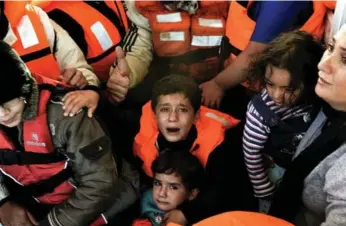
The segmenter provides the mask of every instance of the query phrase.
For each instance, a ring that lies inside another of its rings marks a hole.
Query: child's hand
[[[165,214],[162,225],[166,226],[167,225],[170,223],[175,223],[181,225],[186,225],[187,223],[187,221],[183,213],[179,210],[175,209]]]
[[[92,117],[94,112],[96,109],[98,104],[99,98],[100,98],[98,93],[92,90],[78,90],[80,91],[75,91],[67,93],[63,98],[62,100],[64,103],[63,107],[64,111],[64,116],[68,116],[72,117],[79,112],[82,108],[87,107],[88,109],[88,117]]]

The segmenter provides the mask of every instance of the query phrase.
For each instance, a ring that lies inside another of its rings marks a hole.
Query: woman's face
[[[318,66],[319,72],[319,78],[315,90],[316,94],[330,104],[334,109],[339,110],[346,111],[346,26],[344,25],[337,33],[332,40],[329,41],[327,50],[325,52]]]

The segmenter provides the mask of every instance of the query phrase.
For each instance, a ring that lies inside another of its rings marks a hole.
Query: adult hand
[[[126,97],[130,84],[130,78],[129,80],[130,71],[129,66],[126,60],[124,51],[123,51],[121,47],[117,47],[116,50],[117,61],[117,65],[115,69],[112,72],[108,80],[107,85],[108,90],[112,98],[115,102],[119,102],[123,101]]]
[[[65,82],[68,85],[82,89],[86,86],[88,85],[88,83],[82,72],[78,70],[75,68],[68,68],[67,70],[66,68],[60,77],[61,81]]]
[[[34,226],[38,225],[38,223],[34,217],[24,208],[12,202],[8,201],[7,202],[3,204],[0,208],[0,221],[3,226]]]
[[[224,91],[213,79],[211,80],[201,84],[199,87],[201,88],[202,92],[202,104],[211,108],[219,108],[220,106],[221,101],[224,95]]]

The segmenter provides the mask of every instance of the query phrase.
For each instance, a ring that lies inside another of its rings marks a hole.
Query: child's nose
[[[161,188],[159,192],[159,196],[162,197],[167,197],[167,190],[164,186],[162,187]]]
[[[0,117],[5,117],[9,112],[6,108],[0,107]]]
[[[281,100],[283,98],[284,92],[283,90],[279,89],[275,89],[273,93],[273,96],[275,100]]]
[[[169,121],[177,121],[178,116],[177,112],[173,111],[169,114]]]

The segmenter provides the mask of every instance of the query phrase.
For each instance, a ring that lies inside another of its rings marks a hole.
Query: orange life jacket
[[[336,6],[336,1],[332,0],[334,1],[323,1],[324,5],[328,8],[326,9],[334,10]]]
[[[121,44],[120,43],[128,30],[128,24],[125,11],[121,1],[104,1],[104,2],[114,15],[110,15],[102,12],[90,5],[88,1],[41,1],[37,0],[31,2],[41,7],[49,14],[55,10],[59,10],[69,15],[75,22],[81,26],[84,32],[84,39],[88,46],[88,49],[86,54],[86,58],[88,62],[93,68],[96,74],[101,81],[107,81],[109,76],[109,71],[116,59],[115,47]],[[56,22],[60,24],[64,29],[64,25],[57,20]]]
[[[239,121],[231,116],[209,108],[201,106],[199,116],[196,123],[197,133],[197,137],[191,149],[192,154],[198,158],[204,166],[206,166],[209,155],[224,139],[225,130],[235,126]],[[146,174],[151,177],[153,176],[151,169],[152,163],[158,155],[158,151],[156,145],[155,146],[159,132],[156,122],[154,113],[151,107],[151,102],[147,102],[143,107],[140,122],[140,131],[135,137],[133,149],[135,156],[139,157],[143,162],[143,169]],[[228,124],[227,128],[224,126],[226,121]]]
[[[172,71],[186,73],[193,76],[200,82],[208,80],[215,76],[221,70],[221,62],[219,56],[221,42],[225,32],[225,23],[227,16],[227,12],[229,4],[227,1],[199,1],[199,7],[194,15],[190,15],[184,11],[173,12],[165,8],[163,4],[159,1],[136,1],[136,7],[141,14],[148,19],[152,32],[154,49],[157,56],[159,56],[161,61],[165,62],[171,67]]]
[[[237,211],[231,211],[214,216],[201,221],[193,225],[194,226],[250,226],[292,226],[294,225],[283,220],[265,214],[253,212]],[[173,223],[169,223],[168,226],[180,226],[179,224]]]
[[[252,5],[253,1],[249,1],[249,2],[246,8],[242,4],[235,0],[233,0],[229,8],[228,16],[226,26],[226,38],[225,47],[222,54],[225,56],[225,66],[229,65],[236,57],[239,54],[245,49],[249,42],[255,28],[256,22],[248,16],[248,10]],[[324,21],[327,9],[324,1],[313,1],[313,13],[307,21],[303,25],[300,29],[314,35],[319,39],[321,39],[323,35],[324,31]],[[333,4],[328,4],[329,8],[333,6]]]
[[[55,59],[51,49],[43,26],[38,13],[35,8],[23,1],[5,1],[5,14],[13,31],[17,38],[17,41],[12,46],[20,56],[32,73],[36,73],[52,79],[57,80],[60,75],[60,71],[59,66]]]
[[[18,163],[6,164],[6,160],[1,160],[0,165],[1,171],[20,184],[24,186],[28,186],[49,178],[63,171],[66,165],[66,158],[61,157],[56,160],[55,158],[49,163],[44,164],[40,163],[41,159],[51,155],[58,156],[53,144],[48,125],[46,108],[51,95],[51,91],[47,89],[43,89],[40,91],[37,115],[36,119],[25,121],[23,127],[23,142],[25,154],[32,153],[36,153],[29,158],[33,158],[37,152],[41,156],[31,162],[25,163],[25,157],[21,157],[21,159]],[[42,194],[36,197],[41,203],[50,204],[55,204],[60,203],[68,198],[73,189],[70,183],[66,181],[58,184],[52,192]],[[4,131],[0,130],[0,148],[2,156],[15,153],[19,155],[20,151],[16,151],[15,147],[11,141],[6,135]],[[40,76],[35,76],[35,78],[40,87],[43,84],[55,84]],[[41,164],[35,164],[36,160]]]

